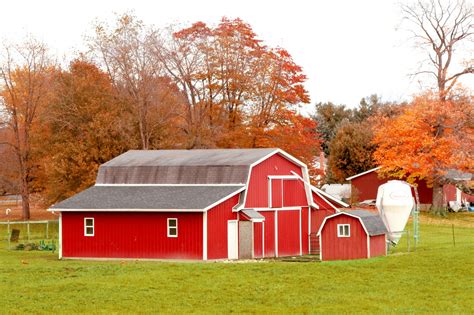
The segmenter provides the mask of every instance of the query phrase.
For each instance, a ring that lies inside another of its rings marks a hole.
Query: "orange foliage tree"
[[[392,119],[388,118],[382,119],[374,129],[374,143],[378,146],[374,154],[377,164],[382,167],[380,174],[405,179],[409,182],[413,182],[417,179],[425,179],[433,189],[432,211],[443,211],[443,198],[442,185],[449,181],[448,172],[452,170],[474,172],[474,164],[474,107],[472,98],[464,97],[454,100],[443,101],[433,95],[425,95],[415,98],[411,105],[406,106],[400,115]]]

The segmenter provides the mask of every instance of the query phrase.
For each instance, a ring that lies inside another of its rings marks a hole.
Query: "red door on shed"
[[[264,222],[254,222],[253,224],[254,244],[254,258],[263,258],[263,228]]]

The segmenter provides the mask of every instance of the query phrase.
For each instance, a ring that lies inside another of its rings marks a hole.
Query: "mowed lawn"
[[[366,260],[314,263],[274,262],[228,263],[180,263],[117,261],[59,261],[56,254],[41,252],[7,251],[5,242],[1,243],[0,258],[0,313],[87,313],[128,313],[133,312],[194,313],[313,313],[369,312],[472,313],[474,309],[474,214],[459,214],[448,219],[438,219],[424,215],[421,219],[421,242],[415,252],[407,252],[406,239],[402,239],[400,245],[390,256]],[[451,223],[455,223],[456,247],[453,246]]]

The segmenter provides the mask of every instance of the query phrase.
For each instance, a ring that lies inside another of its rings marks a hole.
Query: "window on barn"
[[[350,225],[348,224],[338,224],[337,227],[338,233],[338,237],[350,237]]]
[[[94,236],[94,218],[84,218],[84,236]]]
[[[178,219],[176,218],[168,218],[167,221],[167,231],[168,229],[167,236],[170,237],[178,237]]]

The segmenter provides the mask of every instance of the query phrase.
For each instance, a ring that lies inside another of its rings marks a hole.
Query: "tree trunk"
[[[444,201],[443,186],[439,183],[434,183],[433,188],[433,195],[432,199],[431,212],[436,214],[445,215],[447,210]]]

